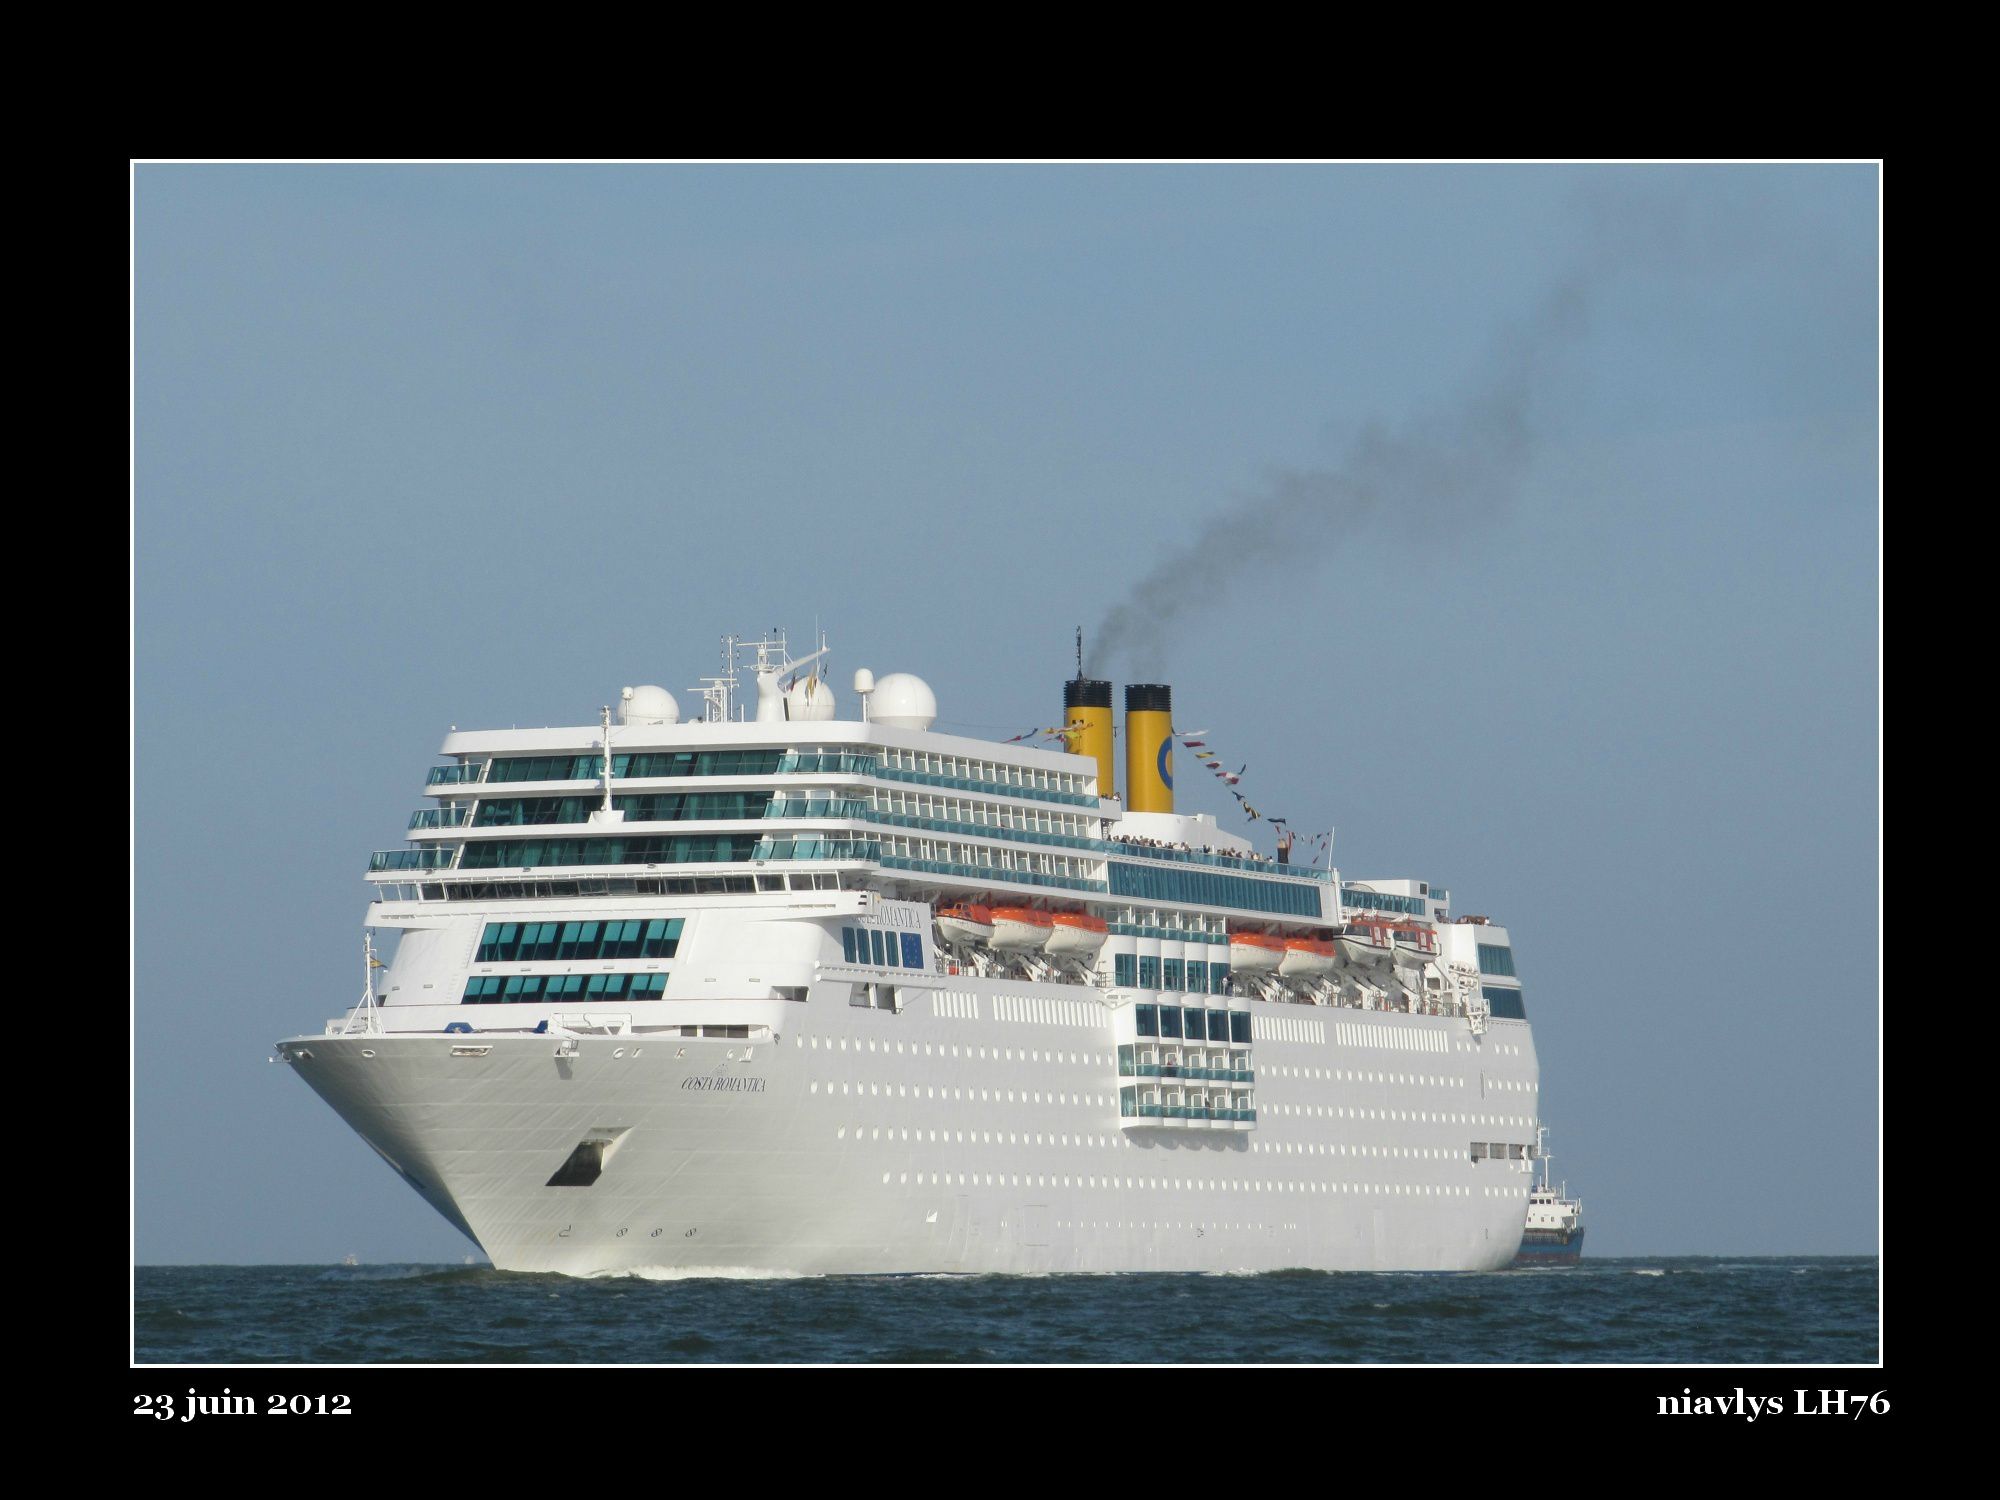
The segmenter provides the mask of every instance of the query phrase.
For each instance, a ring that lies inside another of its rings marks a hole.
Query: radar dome
[[[871,722],[919,730],[929,730],[937,714],[936,699],[929,685],[913,674],[891,673],[877,678],[868,702],[868,717]]]
[[[662,687],[649,685],[622,688],[619,712],[620,723],[631,725],[676,724],[680,718],[676,701],[670,692]]]
[[[790,721],[825,721],[835,718],[835,697],[830,685],[816,676],[807,676],[798,680],[785,692],[786,715]]]

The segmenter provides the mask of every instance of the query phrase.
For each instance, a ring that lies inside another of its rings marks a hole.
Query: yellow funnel
[[[1126,720],[1126,810],[1140,812],[1173,812],[1172,736],[1170,687],[1156,684],[1128,684],[1125,690]]]
[[[1096,759],[1098,768],[1098,796],[1106,798],[1116,796],[1116,786],[1111,685],[1108,681],[1078,677],[1064,683],[1065,748],[1072,753],[1090,755]]]

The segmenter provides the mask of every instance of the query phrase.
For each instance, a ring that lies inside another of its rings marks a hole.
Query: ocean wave
[[[575,1280],[601,1280],[627,1278],[656,1282],[672,1282],[693,1280],[782,1281],[810,1279],[813,1273],[788,1270],[712,1265],[697,1266],[638,1266],[578,1274]]]
[[[385,1264],[381,1265],[342,1265],[324,1269],[316,1278],[319,1282],[332,1284],[446,1279],[471,1276],[494,1269],[489,1265],[462,1266],[458,1267],[415,1264]]]

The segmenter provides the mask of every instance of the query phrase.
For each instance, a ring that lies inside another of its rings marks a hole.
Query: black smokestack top
[[[1128,684],[1125,690],[1125,712],[1144,711],[1171,712],[1171,689],[1168,685],[1154,684]]]
[[[1087,707],[1110,708],[1112,703],[1112,683],[1107,680],[1080,677],[1064,682],[1064,708]]]

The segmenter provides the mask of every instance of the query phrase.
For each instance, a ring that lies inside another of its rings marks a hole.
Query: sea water
[[[1876,1258],[1669,1258],[1586,1259],[1578,1266],[1476,1274],[1287,1272],[1235,1275],[748,1277],[714,1270],[589,1278],[426,1265],[137,1267],[134,1356],[141,1363],[829,1363],[846,1362],[1494,1364],[1619,1363],[1869,1363],[1879,1358]]]

